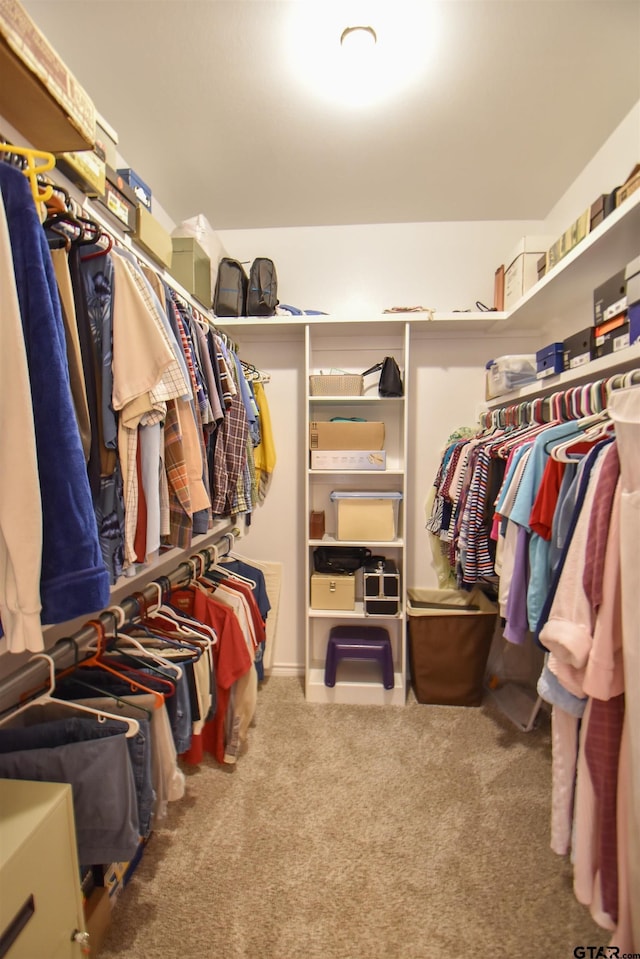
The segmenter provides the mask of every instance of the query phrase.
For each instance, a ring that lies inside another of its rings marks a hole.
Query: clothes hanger
[[[137,656],[132,655],[129,651],[110,645],[108,638],[106,644],[101,653],[101,661],[110,665],[116,665],[123,673],[123,677],[128,683],[132,677],[146,684],[151,679],[161,687],[160,691],[166,698],[175,695],[175,673],[169,676],[161,667],[150,662],[142,660]],[[112,638],[117,641],[117,634]],[[95,648],[89,645],[88,649]]]
[[[79,712],[94,716],[101,722],[114,719],[127,724],[126,738],[130,738],[136,735],[140,729],[138,721],[132,718],[120,716],[84,705],[71,700],[65,700],[53,696],[56,685],[55,663],[52,657],[45,653],[36,653],[29,659],[30,663],[36,659],[42,659],[49,663],[49,687],[32,700],[11,711],[7,716],[0,719],[0,725],[7,723],[34,706],[43,706],[50,704],[69,708],[72,712]]]
[[[79,678],[77,675],[72,678],[74,684],[98,694],[100,697],[112,699],[121,706],[131,707],[143,713],[146,719],[150,720],[152,714],[147,708],[135,702],[131,699],[127,700],[122,698],[112,691],[107,689],[104,689],[89,683],[84,679]],[[75,650],[75,661],[74,665],[78,666],[78,658],[79,650],[77,642],[71,637],[63,637],[54,644],[58,647],[64,644],[71,644]],[[64,679],[62,684],[58,684],[57,688],[64,687]],[[71,702],[75,699],[72,697]]]
[[[107,244],[104,248],[101,247],[93,252],[80,257],[81,261],[83,262],[107,255],[113,249],[113,238],[108,232],[101,230],[99,235],[96,239],[91,241],[97,245],[100,240],[106,240]],[[89,241],[80,241],[84,243]]]
[[[0,143],[0,152],[8,155],[23,157],[27,164],[21,168],[21,172],[28,178],[33,198],[36,204],[41,202],[45,203],[50,199],[53,192],[53,187],[41,187],[36,175],[52,170],[55,166],[55,157],[51,153],[30,148],[20,147],[5,143]],[[36,160],[43,161],[38,165]]]
[[[154,695],[154,708],[161,708],[164,704],[164,694],[145,685],[134,677],[114,668],[103,659],[106,648],[106,634],[103,624],[97,620],[89,620],[86,625],[95,628],[98,638],[96,651],[92,655],[66,670],[62,671],[59,675],[61,679],[73,673],[76,668],[93,668],[102,670],[115,676],[120,680],[128,684],[131,689]]]
[[[183,674],[182,670],[178,664],[169,661],[164,658],[156,651],[144,646],[129,634],[124,634],[117,632],[125,623],[124,611],[118,606],[109,606],[103,611],[111,614],[114,618],[114,639],[117,644],[119,639],[123,635],[127,636],[127,640],[133,648],[137,650],[145,657],[149,658],[158,665],[170,670],[173,674],[176,680],[180,680]],[[126,648],[120,646],[116,646],[117,650],[126,652]]]
[[[141,594],[133,594],[141,606],[141,620],[144,625],[148,625],[152,629],[157,628],[170,630],[174,634],[171,638],[176,638],[175,633],[193,641],[204,643],[207,650],[217,643],[217,635],[214,629],[199,621],[181,615],[180,610],[169,604],[163,603],[160,584],[158,584],[160,606],[148,609]],[[189,583],[182,588],[188,589],[192,584],[192,578]]]

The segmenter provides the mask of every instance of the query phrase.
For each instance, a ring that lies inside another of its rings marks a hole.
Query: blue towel
[[[43,517],[43,546],[41,580],[42,623],[63,622],[105,607],[110,599],[109,577],[103,562],[81,441],[73,407],[66,356],[66,345],[58,291],[49,250],[28,182],[21,172],[0,162],[0,187],[6,212],[30,378]],[[17,464],[2,464],[4,469],[21,467]]]

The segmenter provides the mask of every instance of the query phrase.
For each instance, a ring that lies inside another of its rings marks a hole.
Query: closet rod
[[[157,590],[152,584],[161,580],[168,581],[170,587],[188,584],[199,571],[193,567],[200,561],[205,571],[233,550],[235,538],[232,532],[226,532],[213,544],[203,547],[183,561],[167,574],[147,584],[138,591],[144,601],[151,607],[157,600]],[[0,683],[0,715],[20,703],[20,695],[26,690],[34,688],[44,679],[49,667],[44,660],[39,659],[28,663]],[[87,623],[68,636],[61,638],[47,653],[59,669],[74,665],[77,652],[81,650],[96,638],[96,629]],[[112,608],[122,610],[125,621],[130,621],[140,615],[140,604],[133,593]],[[108,636],[114,627],[114,615],[106,608],[93,619],[103,624]]]
[[[506,426],[517,426],[532,422],[546,423],[554,419],[571,420],[601,412],[606,409],[611,391],[640,384],[640,369],[635,369],[622,373],[616,373],[609,377],[604,377],[543,395],[533,396],[518,403],[511,400],[503,405],[495,406],[479,415],[479,421],[481,428],[485,429],[495,425]]]

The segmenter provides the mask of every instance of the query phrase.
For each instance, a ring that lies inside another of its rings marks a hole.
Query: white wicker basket
[[[315,396],[362,396],[364,391],[364,377],[360,374],[320,374],[310,376],[310,395]]]

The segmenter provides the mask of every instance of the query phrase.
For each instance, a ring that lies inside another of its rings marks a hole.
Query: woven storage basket
[[[360,374],[323,374],[310,376],[310,395],[315,396],[359,396],[364,394],[364,377]]]

